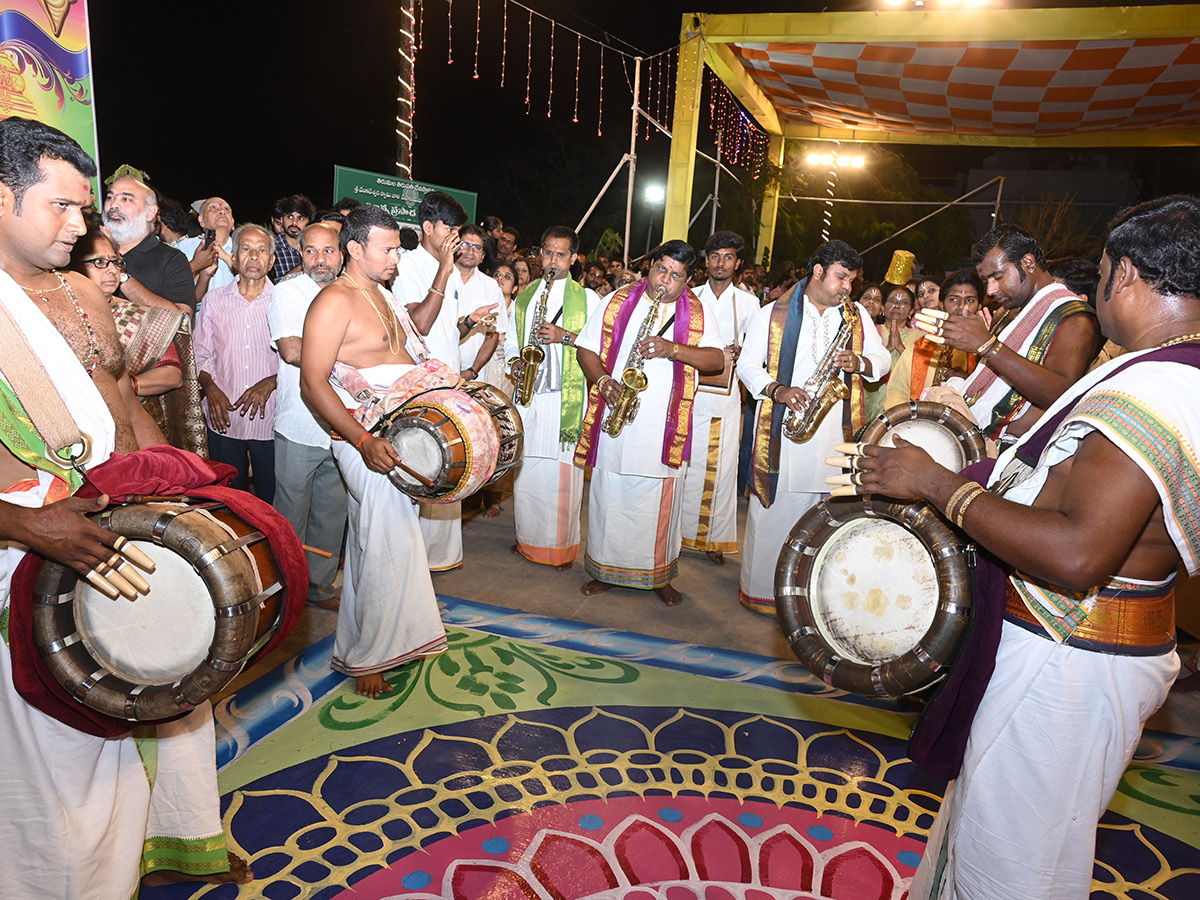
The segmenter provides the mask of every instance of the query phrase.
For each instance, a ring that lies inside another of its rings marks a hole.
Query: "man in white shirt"
[[[589,531],[585,568],[591,579],[580,590],[589,596],[620,586],[654,591],[667,606],[677,605],[684,597],[671,583],[677,573],[681,543],[682,473],[693,447],[692,414],[698,372],[717,373],[725,362],[713,313],[688,290],[688,274],[697,254],[683,240],[672,240],[651,251],[649,277],[610,296],[605,307],[588,321],[576,344],[579,362],[592,387],[575,459],[578,466],[594,466],[589,499]],[[638,394],[639,412],[619,430],[612,421],[604,428],[606,414],[619,407],[625,387],[617,378],[630,368],[640,368],[646,387]]]
[[[520,382],[524,366],[519,357],[533,338],[545,355],[539,366],[528,405],[518,404],[524,431],[523,458],[514,480],[514,513],[517,541],[510,551],[531,561],[564,570],[572,566],[580,547],[580,513],[584,484],[584,470],[574,465],[574,455],[587,402],[587,385],[573,343],[601,302],[599,296],[570,279],[570,265],[578,250],[578,235],[567,226],[551,226],[541,235],[542,278],[525,288],[513,303],[513,324],[506,333],[505,359],[512,361],[513,381]],[[543,321],[534,322],[543,294],[546,299]]]
[[[753,295],[732,284],[741,263],[745,240],[732,231],[718,231],[708,238],[705,248],[708,278],[694,293],[714,311],[726,358],[724,370],[720,375],[700,378],[693,414],[693,457],[684,474],[683,493],[683,547],[705,553],[715,564],[724,565],[724,552],[737,552],[737,466],[742,414],[740,393],[734,371],[746,326],[759,309],[758,301]]]
[[[507,329],[507,312],[499,285],[492,277],[478,269],[485,256],[484,232],[479,226],[465,225],[459,231],[460,241],[454,264],[462,283],[458,298],[460,308],[470,310],[485,306],[496,306],[495,320],[474,326],[460,342],[460,360],[471,364],[461,369],[461,376],[468,381],[479,381],[485,367],[494,355],[499,342],[499,335]]]
[[[229,204],[220,197],[211,197],[203,201],[198,217],[199,222],[205,233],[198,237],[183,239],[177,247],[191,260],[191,269],[196,278],[195,296],[198,305],[209,290],[233,283],[233,244],[234,218]]]
[[[271,341],[280,355],[274,424],[276,488],[273,506],[291,523],[304,545],[326,551],[329,556],[308,552],[310,574],[307,599],[309,605],[336,611],[341,606],[334,584],[347,516],[347,492],[332,454],[329,427],[312,412],[300,394],[300,367],[304,321],[310,304],[322,288],[337,279],[342,263],[338,229],[326,224],[314,224],[301,231],[299,242],[302,272],[283,280],[272,293],[268,314]]]
[[[464,281],[454,261],[461,244],[460,229],[469,219],[459,201],[440,191],[429,191],[417,209],[422,232],[420,246],[402,257],[397,267],[393,291],[397,301],[407,307],[414,323],[426,340],[430,354],[456,371],[462,370],[460,342],[485,316],[496,311],[495,306],[476,309],[468,315],[463,314]],[[431,570],[442,572],[462,565],[461,500],[453,503],[425,504],[420,505],[420,523]]]
[[[775,615],[774,573],[784,539],[799,517],[827,493],[825,459],[833,455],[835,447],[866,422],[862,380],[876,382],[890,370],[891,358],[864,307],[849,301],[851,286],[863,264],[859,253],[841,240],[823,244],[808,263],[809,276],[791,292],[759,310],[749,324],[736,372],[752,396],[759,400],[756,421],[751,496],[746,530],[739,596],[742,605],[761,614]],[[802,413],[815,400],[803,387],[814,374],[845,322],[847,308],[857,313],[847,348],[838,353],[828,377],[849,378],[850,399],[835,402],[806,443],[796,443],[785,438],[780,429],[786,416]]]

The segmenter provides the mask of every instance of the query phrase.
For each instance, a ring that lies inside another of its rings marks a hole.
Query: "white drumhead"
[[[909,419],[897,423],[888,429],[878,443],[882,446],[894,447],[894,439],[897,435],[901,438],[922,448],[939,464],[955,472],[960,472],[966,465],[965,453],[955,433],[943,424],[926,419]]]
[[[150,593],[131,602],[122,597],[112,601],[81,580],[76,592],[75,616],[78,629],[93,656],[117,675],[134,684],[170,684],[194,671],[207,656],[215,631],[214,605],[207,587],[185,558],[152,542],[131,541],[155,561],[157,571],[148,574],[137,569],[151,585]]]
[[[442,469],[443,459],[442,449],[437,437],[432,431],[420,426],[399,429],[393,433],[392,442],[405,465],[413,469],[431,480],[437,481]],[[392,474],[410,484],[420,484],[420,482],[402,469],[396,468]]]
[[[810,601],[818,629],[840,656],[859,664],[872,665],[894,659],[912,650],[931,627],[938,604],[937,574],[932,558],[918,538],[898,523],[877,519],[858,519],[838,529],[817,553],[810,586]]]

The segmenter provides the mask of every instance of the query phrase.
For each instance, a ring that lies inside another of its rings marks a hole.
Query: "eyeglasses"
[[[82,261],[82,263],[91,265],[98,269],[103,270],[112,265],[123,271],[126,269],[126,263],[123,258],[107,257],[94,257]]]
[[[462,241],[459,246],[460,252],[472,251],[482,253],[484,248],[482,244],[472,243],[473,242]]]

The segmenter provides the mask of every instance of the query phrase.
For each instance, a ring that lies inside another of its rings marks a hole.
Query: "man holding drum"
[[[356,692],[372,698],[394,690],[381,673],[421,656],[439,653],[447,647],[414,502],[390,483],[386,475],[402,460],[390,441],[370,434],[350,413],[359,400],[342,387],[335,389],[329,378],[337,362],[355,368],[378,395],[412,370],[424,347],[407,313],[382,286],[395,272],[400,244],[399,226],[380,208],[365,205],[352,209],[339,236],[346,263],[343,275],[316,295],[305,319],[301,360],[301,391],[304,398],[342,440],[334,440],[333,451],[349,492],[349,526],[342,596],[332,661],[333,669],[356,677]]]
[[[84,467],[100,465],[111,455],[166,442],[133,393],[107,302],[90,280],[63,269],[85,227],[80,210],[89,203],[95,164],[71,138],[40,123],[13,117],[0,123],[0,312],[5,344],[0,410],[0,497],[6,504],[0,519],[0,732],[4,752],[0,783],[0,846],[5,851],[0,873],[0,895],[9,900],[57,897],[106,899],[131,896],[137,888],[144,841],[156,840],[144,884],[184,880],[248,882],[254,877],[244,862],[226,853],[218,805],[211,707],[206,701],[188,716],[157,728],[157,775],[152,791],[140,751],[154,742],[136,741],[131,734],[106,739],[80,731],[30,705],[15,691],[9,643],[10,586],[14,571],[28,549],[64,564],[97,583],[98,573],[122,565],[121,536],[96,526],[83,515],[104,509],[108,497],[83,500],[68,496],[81,486]],[[59,416],[86,439],[69,451],[79,459],[75,469],[56,458],[42,433]],[[48,412],[49,399],[18,387],[29,384],[20,367],[42,368],[62,406]]]
[[[1180,666],[1175,647],[1173,583],[1180,562],[1192,576],[1200,569],[1200,456],[1200,416],[1195,402],[1200,386],[1200,198],[1172,195],[1124,211],[1111,223],[1100,265],[1098,313],[1103,332],[1131,352],[1089,373],[1049,405],[1039,424],[1000,456],[985,488],[936,464],[918,447],[851,447],[853,474],[833,476],[837,492],[925,499],[1005,565],[995,600],[977,587],[977,610],[991,609],[1000,634],[992,673],[973,718],[955,720],[954,731],[969,731],[959,775],[949,789],[911,889],[911,897],[1087,897],[1091,881],[1097,826],[1139,741],[1143,723],[1163,702]],[[981,652],[971,660],[972,672],[986,672],[994,657]]]

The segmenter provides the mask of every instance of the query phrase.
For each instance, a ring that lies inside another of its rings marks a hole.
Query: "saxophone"
[[[531,404],[539,368],[545,357],[545,351],[540,346],[542,342],[537,335],[538,326],[545,324],[548,299],[556,273],[553,268],[548,268],[543,274],[544,288],[537,302],[529,331],[529,339],[521,351],[519,359],[522,363],[521,375],[514,392],[513,399],[518,405],[527,406]],[[517,361],[510,359],[510,366]]]
[[[636,417],[639,405],[638,395],[647,388],[648,381],[643,369],[645,361],[639,348],[643,341],[647,339],[656,327],[660,309],[660,302],[666,288],[660,285],[657,289],[650,309],[640,328],[633,344],[630,349],[621,378],[622,386],[620,396],[602,425],[602,429],[611,436],[615,438],[621,433],[625,425]]]
[[[802,386],[809,399],[800,409],[789,412],[783,422],[782,429],[784,436],[794,443],[805,443],[810,440],[833,405],[849,396],[850,390],[841,377],[842,373],[837,363],[837,357],[848,346],[858,321],[858,314],[848,295],[841,295],[839,299],[843,308],[843,320],[835,337],[813,373]]]
[[[944,381],[949,375],[950,370],[953,359],[953,349],[947,345],[942,345],[937,351],[933,359],[932,365],[935,367],[935,373],[932,385],[936,387],[942,385]]]

